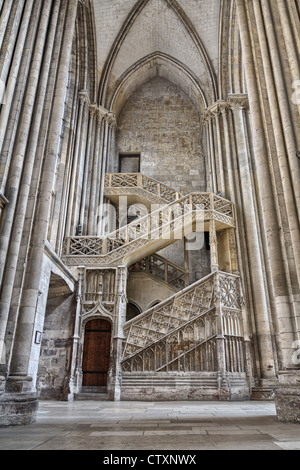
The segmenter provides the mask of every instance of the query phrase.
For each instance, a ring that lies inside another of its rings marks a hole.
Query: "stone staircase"
[[[122,363],[122,384],[123,396],[139,399],[144,395],[149,396],[149,388],[153,389],[152,398],[158,399],[162,390],[170,400],[174,395],[174,385],[177,399],[183,399],[190,395],[196,398],[227,399],[232,394],[247,393],[244,354],[240,281],[238,276],[218,271],[197,282],[158,305],[124,324],[125,340]]]
[[[153,204],[169,204],[180,199],[184,196],[172,188],[154,179],[139,173],[116,173],[114,174],[107,174],[105,180],[105,190],[104,192],[105,196],[113,202],[117,203],[120,196],[130,197],[132,202],[140,202],[149,207]]]
[[[239,276],[219,271],[216,267],[211,274],[189,286],[185,283],[179,286],[180,290],[164,301],[122,325],[124,340],[120,360],[120,395],[122,399],[187,399],[192,398],[227,399],[249,395],[245,369],[241,286]],[[97,270],[98,275],[120,267],[134,269],[136,262],[140,270],[151,273],[149,266],[168,266],[167,260],[158,257],[157,252],[192,232],[209,231],[216,248],[216,231],[235,227],[234,207],[230,201],[211,193],[194,193],[184,196],[154,180],[139,174],[115,174],[106,176],[105,196],[116,203],[118,197],[125,196],[134,201],[160,204],[159,208],[102,237],[90,236],[67,237],[62,258],[67,266],[86,266],[88,270]],[[96,306],[103,303],[100,295],[97,303],[89,307],[92,315],[99,311],[106,315],[117,315],[117,309],[123,308],[119,318],[124,317],[124,286],[111,299],[116,299],[109,309]],[[81,390],[76,399],[103,398],[106,394],[97,390]],[[185,274],[173,267],[173,280]],[[152,272],[159,275],[160,270]],[[211,239],[211,253],[213,248]]]
[[[211,308],[214,288],[213,283],[214,277],[210,275],[205,278],[177,293],[168,299],[136,317],[132,320],[124,324],[123,329],[126,340],[123,353],[124,357],[134,354],[141,349],[146,347],[150,344],[190,321],[200,314],[207,311]]]

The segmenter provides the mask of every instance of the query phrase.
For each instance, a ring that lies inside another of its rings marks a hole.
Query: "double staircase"
[[[74,236],[66,238],[62,260],[69,266],[85,266],[88,271],[94,270],[99,273],[125,267],[130,271],[144,271],[162,278],[166,282],[173,281],[177,291],[174,295],[122,325],[124,338],[122,351],[117,360],[121,369],[120,384],[120,395],[122,400],[193,399],[240,399],[249,397],[245,360],[243,329],[241,284],[239,276],[216,269],[206,277],[189,286],[184,271],[177,266],[171,266],[173,275],[168,278],[168,261],[155,253],[193,232],[208,231],[212,234],[235,227],[234,207],[230,201],[211,193],[193,193],[185,196],[162,184],[144,175],[136,174],[106,174],[105,195],[116,206],[120,196],[126,196],[131,203],[144,204],[147,214],[104,236]],[[96,299],[112,316],[112,322],[118,315],[118,293],[116,289],[109,296],[110,302],[105,302],[102,291]],[[92,297],[90,311],[95,311],[95,302]]]
[[[141,394],[145,397],[160,399],[164,392],[169,399],[184,399],[188,398],[207,399],[219,399],[238,398],[247,391],[245,371],[243,330],[242,326],[240,280],[238,276],[217,271],[211,274],[174,295],[160,304],[124,324],[125,341],[122,362],[122,375],[123,397],[138,399]]]

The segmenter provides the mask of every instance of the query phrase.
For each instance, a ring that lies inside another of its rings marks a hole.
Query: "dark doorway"
[[[107,386],[107,376],[109,368],[110,358],[111,330],[111,325],[109,321],[99,319],[90,321],[86,324],[85,333],[83,360],[82,368],[83,372],[83,386]]]
[[[134,318],[141,313],[141,311],[136,305],[132,303],[128,303],[127,306],[126,322]]]
[[[119,172],[122,173],[136,173],[140,172],[140,154],[120,154],[119,157]]]

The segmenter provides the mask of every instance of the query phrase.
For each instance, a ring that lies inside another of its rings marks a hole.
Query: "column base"
[[[36,394],[21,394],[5,393],[0,396],[0,427],[8,426],[25,425],[33,423],[36,421],[36,416],[38,408],[38,399]]]
[[[272,401],[274,400],[275,396],[275,392],[278,385],[278,380],[276,379],[259,379],[254,381],[254,385],[252,386],[251,395],[251,400]]]
[[[277,413],[278,420],[282,422],[300,423],[300,371],[298,368],[297,370],[279,371],[279,384],[276,390],[275,398],[275,402]]]
[[[116,379],[111,382],[111,383],[108,384],[107,389],[107,397],[108,401],[120,401],[121,399],[121,388],[120,383],[118,379]]]

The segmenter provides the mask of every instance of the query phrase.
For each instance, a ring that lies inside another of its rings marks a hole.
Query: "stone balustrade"
[[[142,217],[126,225],[103,237],[91,236],[74,236],[66,238],[62,256],[66,264],[70,266],[98,264],[96,265],[105,265],[115,263],[124,263],[124,259],[128,257],[128,263],[132,263],[136,260],[130,256],[133,252],[138,252],[137,260],[169,245],[193,232],[202,232],[208,230],[208,222],[215,221],[216,230],[235,227],[234,208],[232,202],[212,193],[191,193]]]
[[[132,320],[124,324],[123,328],[126,339],[124,345],[122,366],[124,372],[181,372],[220,371],[234,373],[244,373],[244,345],[241,306],[242,302],[239,277],[231,274],[220,272],[215,272]]]
[[[165,202],[170,203],[182,198],[183,195],[177,192],[172,188],[154,179],[139,173],[117,173],[115,174],[106,174],[105,181],[105,196],[109,197],[116,194],[119,195],[127,193],[137,195],[141,195],[146,192],[149,199],[158,198],[154,200],[161,200]]]

